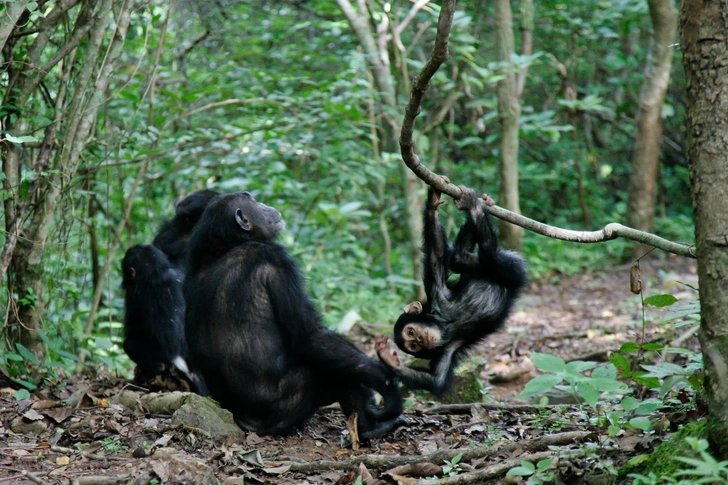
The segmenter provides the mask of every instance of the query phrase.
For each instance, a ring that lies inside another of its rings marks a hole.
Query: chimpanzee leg
[[[449,259],[449,268],[452,272],[460,274],[469,271],[477,271],[480,267],[480,263],[478,255],[479,251],[476,247],[478,241],[477,234],[477,229],[472,221],[469,220],[461,226]]]
[[[468,219],[466,224],[472,224],[472,236],[476,239],[478,247],[478,258],[480,266],[478,273],[483,277],[495,283],[511,289],[520,289],[525,284],[526,278],[525,266],[521,257],[515,253],[499,248],[497,237],[484,201],[476,195],[475,191],[462,185],[463,195],[456,203],[457,207],[465,212]]]

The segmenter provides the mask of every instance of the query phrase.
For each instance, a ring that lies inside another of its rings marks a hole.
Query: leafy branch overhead
[[[439,15],[435,44],[430,57],[420,73],[414,78],[411,95],[407,105],[401,129],[400,146],[403,160],[412,172],[427,184],[456,199],[460,198],[461,190],[455,185],[446,181],[421,163],[420,159],[414,150],[414,132],[415,120],[421,111],[422,101],[429,86],[429,82],[438,69],[449,57],[448,42],[453,22],[456,0],[444,0]],[[618,223],[611,223],[596,231],[580,231],[564,229],[542,223],[507,210],[501,207],[494,205],[487,208],[493,216],[547,237],[573,242],[586,243],[604,242],[620,237],[645,244],[681,256],[696,258],[695,246],[671,241],[650,233],[631,228]]]

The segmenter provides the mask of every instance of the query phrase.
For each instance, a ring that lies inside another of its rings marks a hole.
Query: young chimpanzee
[[[144,374],[158,374],[170,369],[173,363],[185,370],[184,358],[188,352],[184,334],[184,318],[185,306],[182,289],[182,274],[172,267],[166,255],[156,247],[148,245],[135,245],[127,250],[122,262],[123,279],[122,284],[125,291],[125,312],[124,325],[125,331],[124,350]]]
[[[248,192],[218,196],[211,202],[194,230],[190,246],[190,266],[185,285],[185,298],[187,302],[186,327],[191,369],[202,373],[212,396],[224,407],[232,411],[239,426],[263,434],[283,433],[307,420],[319,407],[338,401],[347,416],[358,413],[358,433],[364,438],[378,436],[395,426],[402,411],[402,404],[394,375],[386,366],[367,357],[347,340],[322,326],[319,313],[305,291],[304,283],[297,265],[284,248],[274,241],[285,226],[278,211],[255,200]],[[380,393],[384,401],[382,409],[373,404],[373,391]]]
[[[175,214],[174,218],[164,223],[153,241],[153,245],[162,250],[168,257],[173,267],[184,270],[189,242],[193,229],[207,206],[213,198],[220,193],[214,190],[206,189],[194,192],[182,199],[178,200],[175,206]]]
[[[394,340],[401,350],[416,357],[430,360],[429,372],[401,365],[396,353],[387,347],[387,337],[381,336],[377,339],[376,348],[380,359],[392,368],[404,383],[412,389],[425,389],[440,397],[451,389],[455,367],[469,350],[490,334],[498,330],[508,316],[519,293],[526,283],[525,263],[518,253],[500,248],[487,211],[484,204],[492,205],[493,201],[486,195],[482,201],[472,189],[460,185],[462,196],[455,200],[456,207],[466,213],[467,221],[459,231],[454,248],[450,248],[439,217],[438,206],[442,203],[439,192],[430,187],[424,215],[424,282],[427,299],[423,306],[419,301],[409,304],[394,326]],[[458,279],[448,283],[450,272],[460,275]]]

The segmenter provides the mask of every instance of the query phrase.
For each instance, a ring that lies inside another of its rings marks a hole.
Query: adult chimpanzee
[[[347,416],[357,412],[359,435],[365,438],[383,434],[395,425],[402,410],[402,403],[393,374],[386,366],[367,357],[348,341],[322,326],[318,311],[307,294],[297,265],[284,248],[274,241],[285,226],[278,211],[255,200],[248,192],[218,196],[211,202],[194,230],[190,246],[190,266],[185,285],[185,296],[187,303],[186,328],[191,369],[202,373],[212,396],[224,407],[232,411],[239,426],[263,434],[283,433],[308,419],[319,407],[338,401]],[[383,408],[374,407],[372,389],[384,397]]]
[[[424,215],[424,283],[427,299],[425,303],[415,302],[407,306],[394,327],[394,340],[401,350],[419,358],[431,360],[429,372],[401,365],[396,353],[387,347],[387,337],[381,336],[377,339],[376,348],[381,360],[393,368],[395,372],[409,388],[429,390],[440,397],[451,388],[455,367],[468,351],[490,334],[498,330],[508,316],[519,293],[526,283],[525,263],[519,254],[499,247],[485,204],[492,205],[493,201],[487,195],[481,200],[472,189],[460,185],[462,196],[455,200],[456,207],[466,213],[467,221],[460,229],[454,248],[450,248],[439,217],[440,192],[430,187]],[[460,275],[457,280],[447,282],[451,271]]]
[[[164,223],[154,239],[153,244],[165,253],[174,267],[178,269],[184,269],[187,251],[193,228],[212,199],[220,193],[214,190],[207,189],[194,192],[182,199],[178,200],[175,206],[175,214],[174,218]]]
[[[123,280],[122,285],[125,291],[125,316],[124,323],[125,331],[124,350],[144,373],[155,374],[168,370],[174,363],[186,370],[184,359],[187,353],[187,347],[184,335],[184,317],[185,307],[182,288],[182,274],[172,267],[166,255],[156,247],[148,245],[135,245],[128,249],[122,261]]]

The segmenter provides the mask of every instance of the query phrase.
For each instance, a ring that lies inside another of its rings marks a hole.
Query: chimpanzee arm
[[[453,341],[446,346],[441,357],[439,359],[431,361],[431,367],[429,372],[401,365],[392,368],[394,372],[407,387],[414,390],[419,389],[425,390],[431,392],[438,397],[442,397],[446,392],[450,390],[454,376],[454,369],[457,364],[459,352],[463,345],[462,341]],[[391,365],[386,360],[384,364]]]
[[[383,396],[387,415],[398,416],[401,412],[401,401],[395,380],[390,370],[381,363],[369,358],[343,337],[334,333],[322,326],[320,317],[313,303],[306,293],[295,263],[290,259],[286,265],[280,260],[275,266],[266,266],[265,271],[272,272],[268,276],[266,285],[269,301],[275,316],[275,320],[291,351],[298,358],[315,368],[323,375],[328,375],[335,379],[357,382],[377,391]]]
[[[423,281],[428,302],[432,302],[439,299],[446,298],[447,294],[448,265],[447,264],[449,248],[445,231],[440,220],[438,206],[443,202],[439,200],[440,193],[431,187],[428,190],[428,197],[424,211],[424,248]]]

